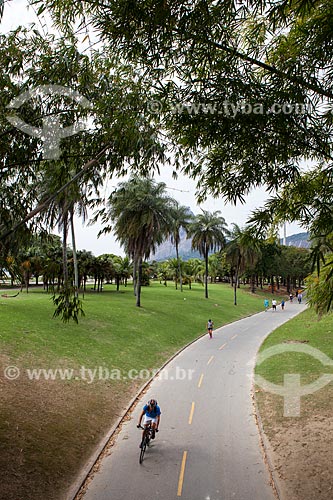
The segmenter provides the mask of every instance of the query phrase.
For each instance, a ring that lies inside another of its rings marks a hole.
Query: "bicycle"
[[[143,461],[144,456],[147,446],[149,446],[150,441],[152,438],[153,429],[151,425],[151,421],[144,427],[140,426],[142,425],[137,425],[137,428],[140,428],[144,430],[144,431],[140,447],[140,452],[139,463],[141,464]],[[155,429],[155,432],[158,432],[158,429]]]

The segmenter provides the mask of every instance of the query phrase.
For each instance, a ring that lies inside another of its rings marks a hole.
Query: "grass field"
[[[322,375],[333,373],[333,367],[323,363],[316,357],[324,355],[333,360],[333,318],[332,313],[318,321],[313,310],[307,310],[276,330],[267,338],[261,347],[260,353],[276,345],[280,348],[306,346],[308,353],[291,352],[274,355],[256,367],[256,372],[269,381],[283,387],[285,374],[295,374],[300,376],[301,389],[306,393],[299,398],[300,405],[298,415],[289,415],[284,405],[284,399],[281,395],[273,394],[259,386],[256,390],[256,398],[265,432],[269,440],[270,455],[283,497],[298,500],[331,500],[333,488],[332,468],[333,452],[333,385],[332,381],[320,389],[316,389],[316,384]],[[327,358],[323,357],[323,361],[327,363]],[[315,384],[312,388],[309,384]]]
[[[204,288],[195,284],[191,290],[176,291],[173,285],[154,284],[142,290],[142,308],[136,308],[132,287],[122,288],[118,294],[113,286],[106,286],[102,293],[87,293],[84,302],[85,317],[78,324],[64,324],[58,319],[52,319],[54,307],[49,295],[39,289],[32,288],[28,294],[23,293],[14,298],[0,298],[0,401],[0,439],[2,446],[0,457],[1,476],[0,499],[13,500],[60,500],[101,438],[122,413],[128,402],[149,375],[182,346],[204,333],[208,319],[212,318],[217,327],[262,310],[263,299],[244,290],[238,291],[238,306],[233,306],[233,291],[230,285],[221,284],[209,286],[210,299],[204,299]],[[53,381],[43,378],[30,380],[27,370],[67,370],[70,376],[62,380],[57,375]],[[7,366],[17,367],[21,375],[12,368],[4,374]],[[122,375],[105,379],[105,373]],[[127,376],[130,370],[134,371],[134,377]]]
[[[49,295],[36,288],[13,299],[1,299],[1,324],[0,343],[7,355],[14,359],[29,354],[28,363],[32,357],[53,364],[63,359],[76,365],[107,365],[121,368],[154,366],[168,355],[205,331],[205,326],[209,317],[213,318],[216,327],[261,310],[262,304],[258,297],[240,293],[239,305],[234,307],[231,286],[213,284],[210,288],[210,298],[206,301],[202,286],[194,286],[192,290],[176,291],[172,285],[166,287],[157,283],[143,290],[143,307],[136,308],[132,288],[128,287],[117,294],[111,286],[107,286],[102,293],[91,293],[85,296],[84,305],[86,317],[81,319],[78,325],[72,323],[64,324],[57,319],[52,319],[53,305]],[[147,349],[143,358],[141,348],[146,339],[153,348]]]
[[[302,386],[315,382],[323,373],[328,374],[333,374],[333,366],[323,365],[320,357],[323,355],[333,360],[333,328],[332,315],[327,316],[318,321],[314,312],[308,309],[299,316],[288,322],[273,332],[264,342],[261,347],[260,353],[274,346],[278,346],[283,351],[287,346],[292,352],[282,352],[271,357],[256,367],[256,373],[273,383],[282,386],[284,383],[284,374],[300,374],[300,381]],[[303,411],[299,417],[306,416],[306,401],[317,399],[314,391],[313,395],[304,396],[304,400]],[[278,396],[275,402],[279,408],[281,418],[283,418],[282,403],[282,397]],[[305,352],[294,352],[299,346],[305,347]]]

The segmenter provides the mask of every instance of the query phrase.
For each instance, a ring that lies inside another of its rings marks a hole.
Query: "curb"
[[[99,460],[103,458],[103,454],[108,451],[109,444],[113,445],[111,441],[120,429],[121,425],[128,415],[135,407],[140,397],[153,381],[166,366],[184,350],[208,334],[206,332],[187,344],[180,349],[165,362],[158,370],[139,390],[129,403],[123,414],[115,423],[108,432],[102,439],[91,456],[81,472],[75,481],[64,496],[64,500],[80,500],[84,492],[87,481],[92,478],[95,471],[93,470]],[[220,327],[215,330],[217,330],[223,327]]]
[[[263,423],[260,414],[257,399],[255,395],[255,385],[253,380],[252,385],[252,396],[254,411],[254,416],[258,427],[259,433],[260,444],[263,452],[264,460],[267,465],[268,470],[271,478],[271,483],[275,494],[278,500],[282,500],[283,497],[279,483],[279,480],[275,472],[275,469],[272,460],[271,461],[269,450],[270,446],[269,441],[265,433]],[[299,311],[297,314],[282,324],[284,324],[297,316],[303,311]],[[255,361],[254,367],[255,369],[257,359],[261,346],[260,346],[256,356]],[[274,330],[270,331],[262,342],[263,343],[266,338],[273,333]]]
[[[257,425],[259,432],[259,438],[264,457],[264,462],[266,463],[271,480],[271,484],[274,492],[278,500],[282,500],[282,495],[281,490],[274,466],[270,457],[269,450],[269,442],[266,436],[260,414],[255,394],[254,385],[252,388],[252,395],[254,410],[254,415]]]
[[[135,407],[143,393],[164,368],[184,350],[208,334],[205,332],[184,346],[171,356],[146,383],[144,383],[137,393],[128,404],[123,414],[115,423],[99,443],[86,464],[77,477],[77,478],[65,494],[63,500],[81,500],[84,493],[87,483],[93,476],[95,472],[94,469],[97,465],[98,461],[102,459],[104,455],[112,445],[112,438],[115,437],[120,430],[120,426]],[[261,311],[256,313],[247,315],[242,318],[224,324],[216,328],[214,332],[230,324],[236,323],[252,315],[261,314]]]

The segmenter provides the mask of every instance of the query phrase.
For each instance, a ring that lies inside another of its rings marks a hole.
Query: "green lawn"
[[[273,356],[256,366],[255,372],[266,380],[282,387],[284,383],[284,374],[299,374],[302,389],[309,384],[316,382],[324,374],[333,374],[333,367],[324,364],[316,357],[323,355],[333,360],[333,318],[332,314],[325,316],[319,322],[313,310],[308,309],[271,333],[263,343],[259,352],[263,352],[267,349],[277,345],[283,350],[285,346],[293,349],[299,346],[305,347],[308,351],[303,353],[297,352],[284,352]],[[316,388],[307,394],[302,395],[300,399],[300,412],[298,416],[286,417],[284,413],[284,397],[268,392],[265,387],[258,387],[256,392],[257,400],[264,427],[268,437],[274,439],[275,433],[283,428],[289,429],[290,425],[294,425],[298,428],[311,420],[316,415],[324,415],[333,411],[333,381],[321,388]]]
[[[296,406],[295,400],[287,399],[285,408],[283,396],[269,392],[257,385],[255,393],[264,430],[269,442],[270,457],[285,498],[303,499],[308,498],[320,498],[327,500],[332,499],[332,447],[333,381],[319,389],[316,381],[320,381],[323,374],[333,374],[332,367],[321,363],[316,357],[319,352],[333,360],[333,318],[332,313],[318,321],[314,312],[308,309],[273,332],[267,338],[261,347],[260,353],[273,346],[286,347],[308,347],[308,353],[289,352],[273,356],[256,366],[256,372],[266,379],[282,387],[285,374],[299,374],[301,387],[306,393],[297,398]],[[294,409],[293,414],[288,414],[290,408]]]
[[[292,349],[296,346],[307,346],[309,349],[309,354],[293,352],[283,353],[273,356],[266,360],[256,368],[256,373],[277,384],[282,384],[284,374],[295,373],[300,374],[302,385],[309,383],[318,378],[323,373],[333,373],[333,368],[328,366],[323,366],[320,360],[310,354],[312,347],[314,349],[313,354],[319,351],[333,360],[333,318],[331,314],[318,321],[313,311],[309,309],[300,315],[283,325],[272,333],[264,342],[261,347],[260,353],[273,346],[280,345],[282,350],[286,346]]]
[[[102,437],[123,412],[131,398],[146,381],[145,377],[103,380],[75,377],[70,380],[27,380],[26,369],[72,369],[80,376],[80,368],[118,370],[125,377],[129,370],[146,370],[146,377],[179,349],[205,332],[207,319],[212,318],[217,327],[263,310],[263,298],[267,293],[252,295],[247,288],[238,290],[238,306],[233,306],[233,289],[227,284],[209,285],[209,300],[204,298],[204,288],[194,284],[192,291],[185,287],[182,293],[169,283],[167,287],[157,282],[142,289],[142,308],[136,308],[132,287],[122,288],[118,294],[113,286],[106,286],[102,293],[88,292],[84,300],[85,318],[76,323],[63,324],[59,319],[52,319],[54,307],[50,295],[37,288],[31,288],[29,294],[22,293],[16,298],[0,298],[0,440],[2,447],[0,466],[2,472],[1,493],[6,500],[43,500],[59,500]],[[289,345],[306,345],[318,349],[333,359],[332,315],[318,322],[313,312],[308,310],[272,333],[263,344],[261,351],[276,344]],[[300,373],[303,385],[316,379],[323,373],[332,373],[332,368],[322,366],[318,360],[304,354],[288,353],[272,357],[256,368],[257,372],[268,380],[282,386],[284,373]],[[260,389],[256,394],[265,429],[270,436],[287,423],[283,415],[283,397],[269,395]],[[302,398],[302,420],[327,407],[331,385],[316,394]],[[9,365],[18,366],[22,375],[14,381],[4,378],[4,368]]]
[[[264,309],[262,298],[241,289],[238,293],[238,306],[233,306],[233,291],[229,284],[209,285],[209,300],[204,298],[204,288],[196,284],[190,291],[186,286],[182,293],[171,284],[154,283],[142,289],[142,308],[136,308],[132,287],[122,288],[118,294],[113,286],[105,286],[103,293],[87,292],[84,302],[85,317],[78,323],[63,324],[59,319],[52,319],[54,307],[50,296],[40,289],[32,288],[28,294],[22,293],[16,298],[0,298],[0,441],[3,449],[0,455],[1,493],[6,500],[59,500],[102,437],[122,413],[135,393],[145,382],[146,378],[97,380],[90,384],[79,376],[81,367],[92,370],[103,368],[109,371],[120,370],[125,377],[129,370],[157,369],[176,351],[205,332],[207,320],[211,317],[217,327]],[[74,369],[76,377],[69,380],[28,380],[27,369]],[[4,368],[10,365],[19,367],[21,375],[15,381],[4,377]]]
[[[76,365],[105,365],[117,367],[153,367],[188,342],[205,332],[206,322],[210,317],[214,320],[215,328],[263,309],[262,300],[248,293],[239,292],[239,305],[233,306],[233,293],[231,287],[226,285],[210,285],[209,300],[204,298],[204,289],[199,285],[193,285],[192,290],[176,291],[170,283],[167,287],[154,282],[151,286],[143,288],[141,309],[136,307],[132,287],[123,288],[118,294],[111,285],[105,287],[103,293],[87,293],[84,300],[85,318],[80,319],[79,324],[64,324],[58,319],[52,319],[53,305],[49,295],[39,289],[33,289],[27,294],[21,294],[16,298],[1,299],[0,305],[1,321],[0,347],[13,360],[19,357],[25,362],[25,355],[29,354],[29,364],[32,356],[36,359],[54,364],[63,359]],[[141,356],[143,345],[145,350],[145,357]]]

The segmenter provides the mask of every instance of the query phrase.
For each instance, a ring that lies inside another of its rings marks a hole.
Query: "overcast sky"
[[[183,205],[189,206],[194,214],[200,213],[200,208],[211,211],[215,211],[220,210],[229,227],[234,223],[242,227],[253,210],[262,206],[267,196],[265,189],[257,189],[252,191],[246,198],[246,204],[234,206],[230,204],[226,204],[221,200],[209,198],[206,202],[199,206],[196,202],[195,195],[195,182],[181,174],[177,180],[172,179],[172,167],[161,167],[161,172],[160,176],[156,176],[154,180],[165,182],[168,188],[168,193]],[[99,255],[103,253],[109,253],[124,254],[116,241],[113,235],[102,236],[98,239],[97,234],[101,228],[97,224],[91,227],[82,225],[81,220],[76,224],[77,242],[78,249],[84,249],[92,251],[95,256]],[[27,8],[27,0],[5,0],[4,16],[0,25],[0,29],[2,33],[15,29],[20,24],[26,25],[33,22],[37,23],[37,28],[41,29],[42,25],[46,26],[48,23],[45,18],[38,19],[32,7]],[[287,236],[303,231],[297,224],[287,224]],[[112,178],[111,185],[116,186],[119,180]],[[110,186],[106,186],[106,191],[111,191]],[[283,237],[283,232],[281,228],[281,237]]]

